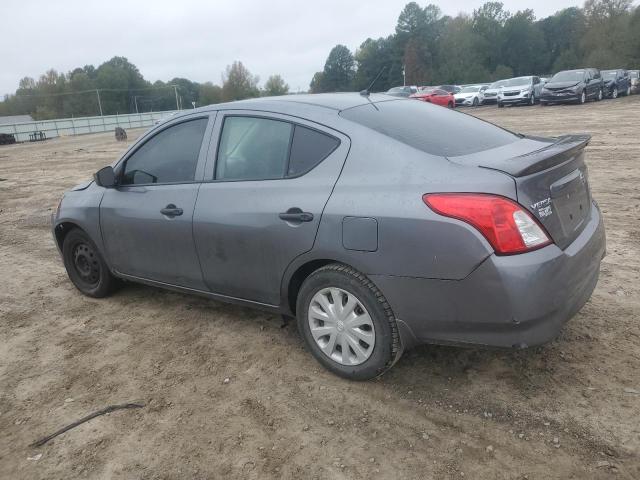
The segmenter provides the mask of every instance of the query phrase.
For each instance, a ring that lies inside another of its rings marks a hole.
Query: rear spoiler
[[[591,138],[589,134],[579,134],[577,135],[566,135],[554,138],[556,141],[545,147],[522,155],[506,159],[493,161],[490,168],[502,171],[516,177],[521,177],[548,169],[566,162],[573,158],[587,146]],[[549,140],[547,139],[539,139],[535,137],[523,137],[533,140]]]

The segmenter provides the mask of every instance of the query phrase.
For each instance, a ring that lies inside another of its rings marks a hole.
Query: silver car
[[[499,80],[489,85],[489,87],[484,91],[482,104],[496,104],[498,99],[498,94],[500,90],[504,84],[507,80]]]
[[[113,165],[100,169],[93,179],[66,192],[52,218],[53,235],[72,283],[85,295],[104,298],[126,280],[258,308],[296,318],[301,336],[314,357],[330,371],[351,379],[370,379],[391,368],[404,350],[425,342],[486,345],[521,348],[550,341],[589,298],[596,284],[606,242],[601,214],[591,197],[584,155],[589,136],[570,135],[546,139],[515,134],[467,115],[422,102],[380,95],[346,93],[265,98],[203,107],[170,117],[140,137]]]
[[[522,76],[503,81],[502,87],[498,92],[497,99],[498,107],[503,107],[506,105],[533,105],[539,101],[543,84],[540,78],[536,76]]]

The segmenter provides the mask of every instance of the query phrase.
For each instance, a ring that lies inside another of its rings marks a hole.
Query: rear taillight
[[[439,194],[423,194],[423,202],[438,214],[463,221],[473,226],[483,234],[497,254],[507,255],[527,252],[550,244],[551,240],[537,221],[519,204],[507,198],[489,194],[443,193]]]

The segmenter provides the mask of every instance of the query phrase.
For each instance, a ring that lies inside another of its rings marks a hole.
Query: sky
[[[376,38],[393,33],[398,16],[408,0],[322,0],[311,2],[300,0],[233,1],[213,0],[146,1],[138,0],[2,0],[3,19],[0,30],[0,42],[4,45],[0,70],[0,95],[14,93],[21,78],[25,76],[36,78],[51,67],[63,73],[88,64],[98,65],[116,55],[125,57],[138,67],[145,79],[152,81],[184,77],[197,82],[211,81],[220,85],[222,72],[235,60],[240,60],[254,74],[259,75],[262,84],[272,74],[282,75],[292,91],[307,90],[314,72],[321,70],[331,47],[343,43],[353,51],[368,37]],[[506,10],[514,11],[532,8],[537,18],[543,18],[562,8],[583,5],[581,0],[503,0]],[[472,11],[480,6],[485,0],[449,0],[442,2],[432,0],[418,2],[421,6],[435,2],[447,16]]]

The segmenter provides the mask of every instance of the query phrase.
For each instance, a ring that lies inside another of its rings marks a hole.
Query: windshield
[[[551,82],[578,82],[584,79],[584,70],[575,70],[573,71],[566,71],[560,72],[554,75],[550,81]]]
[[[501,87],[505,85],[506,80],[501,80],[495,82],[488,87],[491,89],[496,89]]]
[[[506,80],[503,86],[509,87],[513,86],[526,85],[531,83],[531,77],[519,77],[507,80]]]
[[[479,86],[469,86],[462,88],[460,92],[458,93],[471,93],[478,92],[480,88]]]
[[[616,71],[603,71],[602,74],[603,77],[608,79],[612,79],[616,77]]]
[[[401,93],[405,92],[405,87],[394,87],[390,89],[389,88],[388,93]]]

